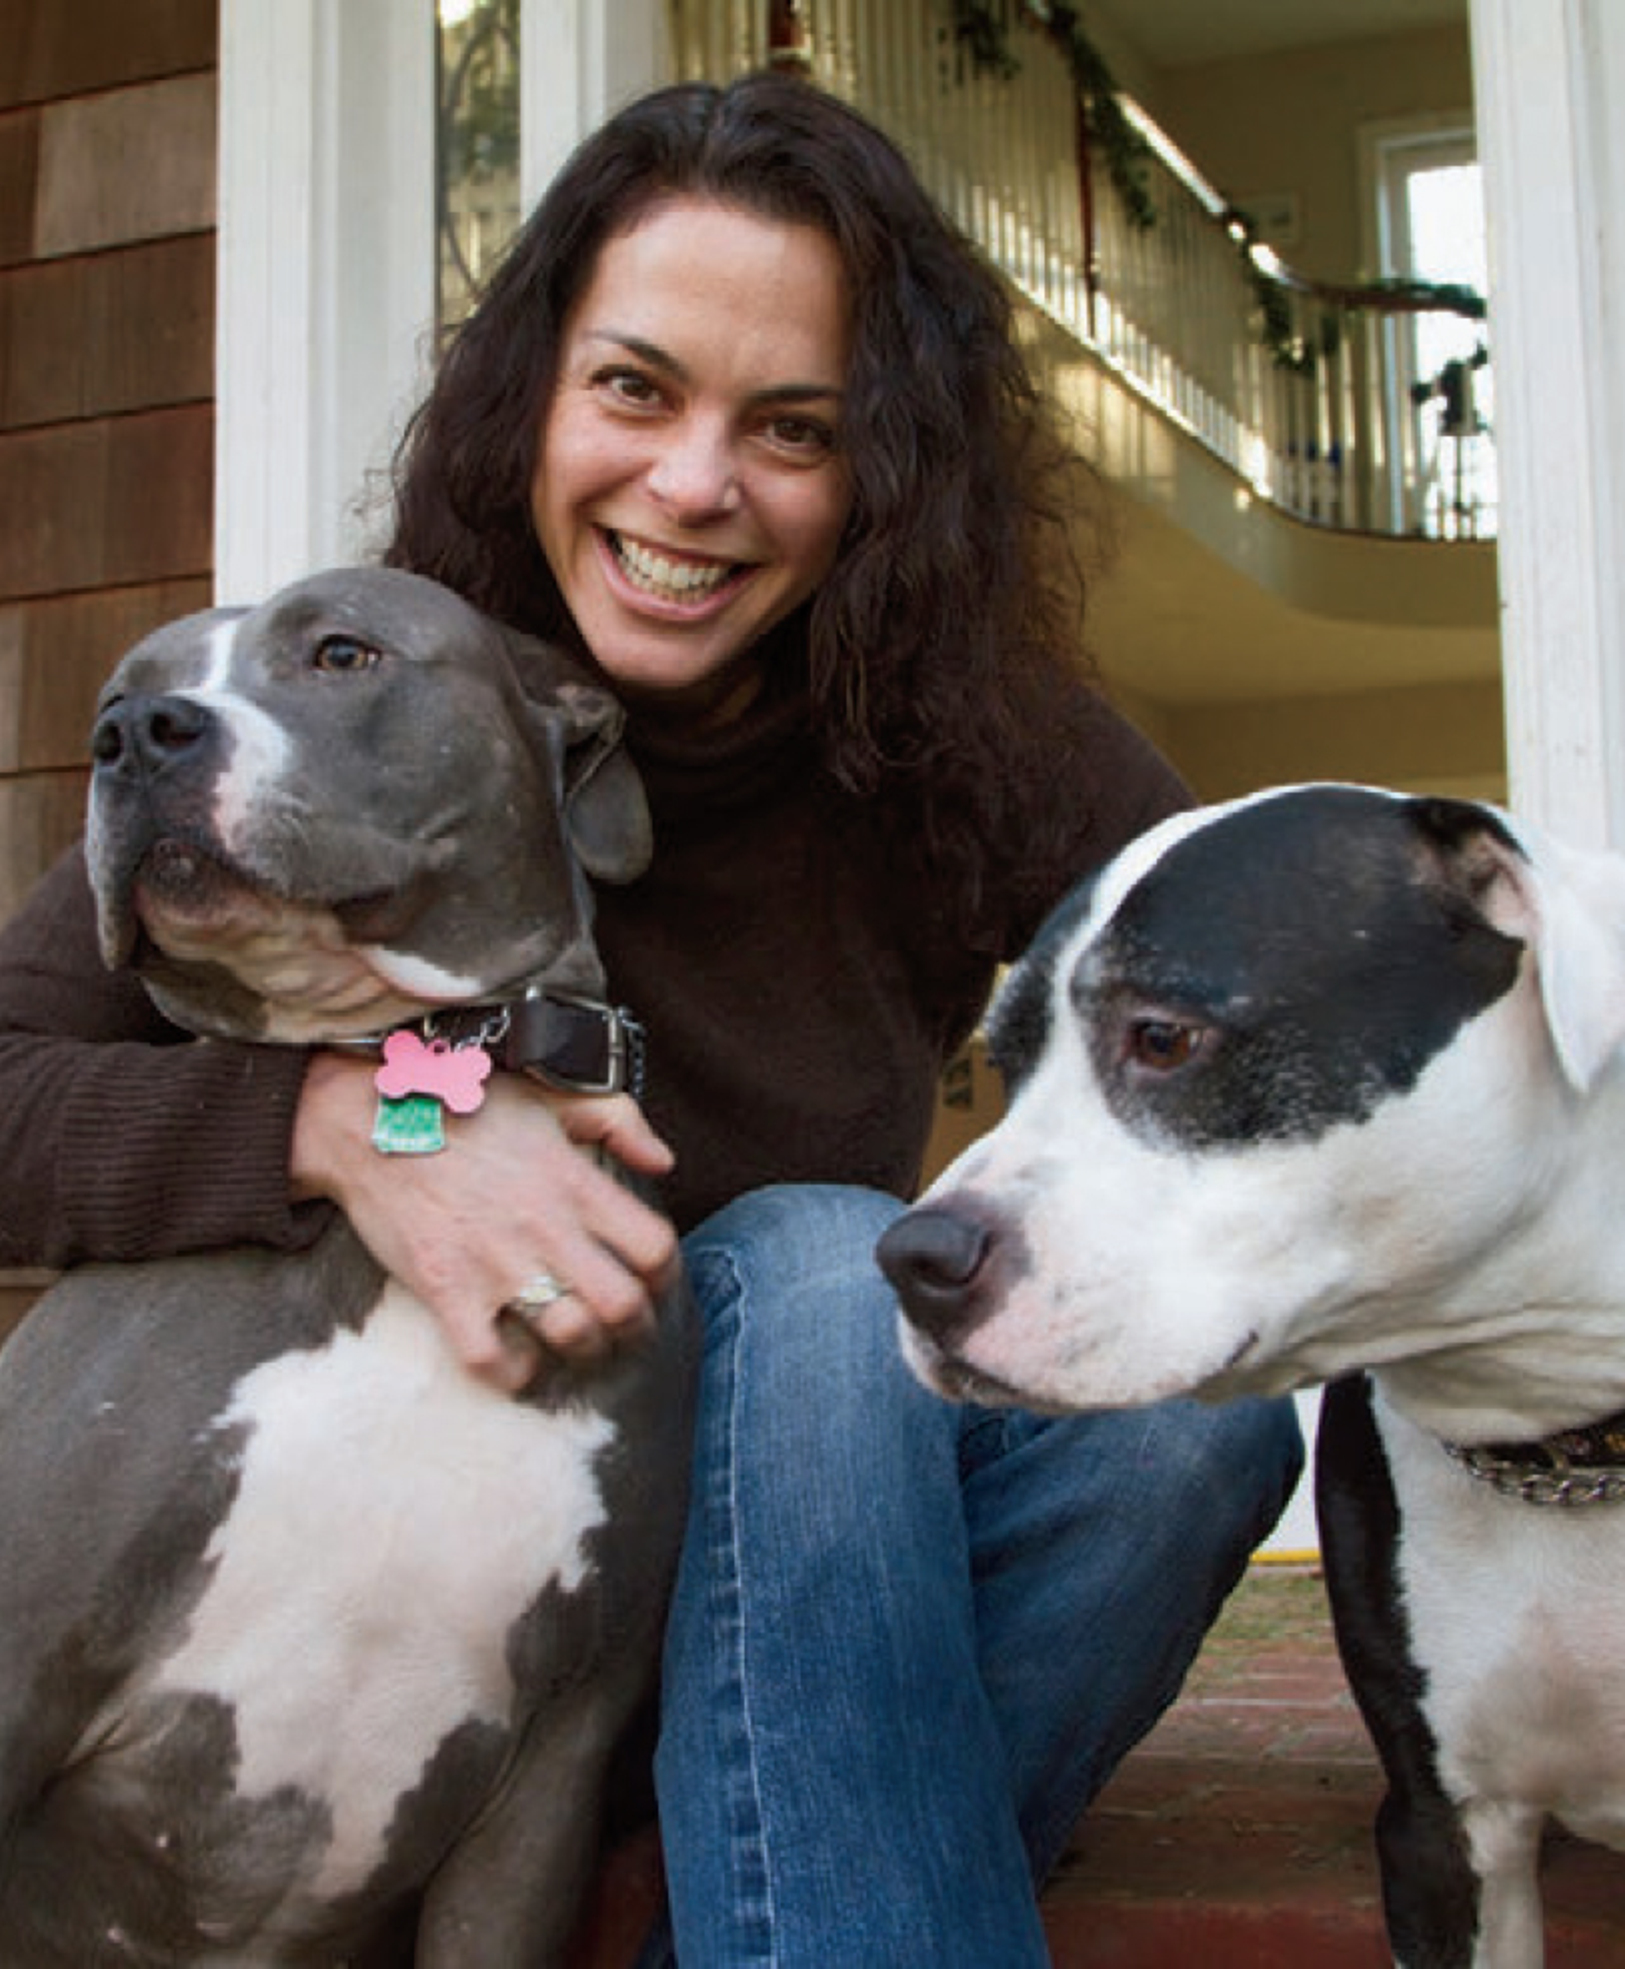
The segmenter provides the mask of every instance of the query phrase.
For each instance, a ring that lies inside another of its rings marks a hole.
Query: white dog
[[[1007,1118],[956,1162],[886,1237],[879,1255],[903,1302],[906,1350],[921,1377],[949,1396],[1062,1410],[1277,1392],[1350,1375],[1328,1393],[1318,1457],[1323,1541],[1339,1644],[1390,1782],[1379,1828],[1391,1939],[1409,1969],[1535,1969],[1542,1959],[1537,1844],[1549,1816],[1590,1838],[1625,1847],[1625,1508],[1625,1029],[1625,857],[1577,854],[1483,805],[1312,785],[1175,817],[1137,842],[1059,909],[1000,995],[989,1037],[1012,1094]]]

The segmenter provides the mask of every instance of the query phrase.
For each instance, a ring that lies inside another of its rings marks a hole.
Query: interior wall
[[[1343,780],[1503,801],[1507,795],[1501,689],[1497,682],[1425,685],[1306,698],[1283,697],[1185,708],[1160,717],[1159,739],[1203,800],[1222,800],[1270,785],[1295,780]]]
[[[1359,155],[1363,125],[1445,113],[1470,112],[1473,97],[1470,38],[1464,26],[1292,51],[1274,56],[1157,70],[1153,113],[1207,178],[1244,211],[1260,195],[1289,193],[1296,197],[1300,237],[1282,248],[1283,256],[1303,274],[1332,283],[1375,277],[1380,269],[1367,263],[1368,229],[1362,207]]]

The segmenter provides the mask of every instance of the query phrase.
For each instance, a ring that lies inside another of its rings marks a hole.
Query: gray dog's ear
[[[553,704],[562,716],[564,743],[563,781],[566,823],[572,847],[587,873],[606,882],[626,883],[645,871],[653,854],[652,823],[641,779],[622,742],[624,712],[610,694],[594,685],[570,683],[559,688]]]
[[[520,683],[530,720],[558,760],[566,825],[572,848],[586,873],[605,882],[626,883],[644,872],[652,856],[652,824],[640,776],[623,747],[624,710],[608,690],[587,678],[581,662],[556,644],[497,623]]]

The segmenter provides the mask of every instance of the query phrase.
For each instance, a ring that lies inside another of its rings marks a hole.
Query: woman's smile
[[[591,277],[566,321],[557,383],[545,412],[530,505],[537,535],[577,628],[602,669],[631,697],[658,695],[698,709],[744,701],[741,684],[763,635],[811,596],[833,565],[853,496],[839,428],[850,341],[848,288],[837,248],[822,232],[707,198],[677,195],[604,244]]]
[[[750,570],[744,563],[698,557],[603,528],[601,536],[607,548],[614,577],[622,579],[647,600],[675,608],[684,616],[693,617],[727,590],[730,583],[748,578]]]

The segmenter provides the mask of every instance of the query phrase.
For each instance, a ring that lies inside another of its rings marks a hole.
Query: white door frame
[[[1495,358],[1503,654],[1511,799],[1517,810],[1583,844],[1625,847],[1625,429],[1625,377],[1617,354],[1625,297],[1625,135],[1616,110],[1625,82],[1625,13],[1616,0],[1472,0],[1476,117],[1484,173],[1491,267],[1490,327]]]

